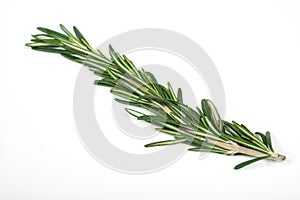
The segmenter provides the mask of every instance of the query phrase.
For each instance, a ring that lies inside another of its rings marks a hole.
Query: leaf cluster
[[[234,121],[230,122],[221,119],[216,107],[211,100],[205,99],[201,100],[201,108],[197,107],[193,109],[184,103],[182,90],[179,87],[176,92],[169,82],[166,86],[159,84],[154,75],[142,69],[138,69],[125,55],[120,55],[109,45],[109,58],[100,51],[93,49],[81,33],[74,25],[72,33],[62,25],[59,25],[63,33],[40,27],[37,28],[41,33],[32,36],[31,43],[25,44],[34,50],[59,54],[70,60],[83,64],[92,72],[101,78],[95,81],[94,84],[110,88],[110,92],[116,96],[116,101],[120,103],[132,106],[132,108],[126,108],[126,111],[137,119],[153,124],[157,126],[156,130],[169,135],[173,138],[165,141],[159,141],[145,145],[145,147],[149,147],[173,145],[181,143],[186,144],[190,146],[189,150],[196,152],[212,152],[220,154],[231,155],[248,154],[235,148],[230,148],[237,146],[253,150],[265,155],[246,162],[236,166],[235,170],[259,160],[272,158],[274,152],[269,131],[265,134],[258,132],[253,133],[244,125]],[[134,109],[133,107],[141,108],[150,112],[152,114],[147,114]]]

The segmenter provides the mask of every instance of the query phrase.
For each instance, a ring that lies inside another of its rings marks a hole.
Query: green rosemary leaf
[[[232,126],[229,122],[225,121],[223,121],[223,123],[224,133],[232,136],[240,137],[239,133],[234,130],[231,126]]]
[[[66,58],[72,61],[78,62],[78,63],[82,64],[83,63],[82,59],[76,56],[72,55],[68,53],[61,53],[59,54]],[[54,53],[53,51],[52,53]]]
[[[52,36],[60,38],[67,40],[68,40],[68,37],[58,32],[51,30],[47,28],[39,27],[37,27],[38,30],[47,34],[51,36]]]
[[[159,98],[163,99],[166,98],[164,93],[163,89],[160,84],[153,82],[150,83],[155,86],[155,87],[158,92]]]
[[[207,120],[205,119],[205,115],[201,115],[203,116],[200,116],[200,120],[201,124],[204,129],[209,129],[209,125],[207,124]]]
[[[34,50],[38,50],[33,48],[37,47],[57,47],[57,45],[47,43],[39,42],[34,42],[32,43],[26,43],[26,46],[30,47]]]
[[[157,85],[160,87],[162,94],[163,98],[168,99],[170,99],[171,101],[172,97],[170,93],[169,93],[168,89],[167,89],[162,85]]]
[[[114,98],[115,101],[122,104],[127,105],[138,105],[138,106],[141,104],[131,101],[129,101],[117,98]]]
[[[75,43],[76,41],[77,40],[73,34],[66,29],[64,25],[60,24],[60,28],[70,37],[68,38],[69,40],[72,39]]]
[[[222,126],[222,121],[218,112],[215,106],[212,101],[211,101],[207,99],[203,99],[201,102],[203,112],[207,117],[214,127],[219,131],[221,131],[223,127]]]
[[[158,83],[157,80],[153,74],[149,72],[145,72],[149,78],[150,78],[151,82],[156,83]],[[142,69],[143,71],[145,70],[143,69]]]
[[[266,133],[266,138],[267,144],[271,151],[274,152],[272,145],[272,143],[270,133],[268,130]]]
[[[172,100],[176,101],[177,99],[177,98],[171,85],[169,81],[168,84],[167,82],[169,92]]]
[[[203,116],[204,115],[200,108],[197,106],[196,105],[196,109],[200,115],[201,116]]]
[[[94,81],[95,86],[96,85],[110,87],[114,87],[115,85],[115,81],[114,83],[111,79],[107,79],[105,78],[103,79]]]
[[[135,117],[145,116],[145,114],[141,112],[128,108],[125,108],[126,111],[131,115]]]
[[[132,61],[128,59],[129,58],[125,55],[123,55],[125,62],[129,65],[131,65],[129,66],[133,69],[134,67],[136,70],[136,68]]]
[[[173,145],[182,143],[186,141],[186,139],[178,139],[174,140],[169,140],[156,142],[144,145],[146,146],[144,147],[149,147],[162,146]]]
[[[164,127],[165,128],[155,128],[157,131],[171,135],[181,137],[180,139],[182,139],[182,135],[178,132]],[[178,139],[177,137],[176,139]]]
[[[264,136],[264,134],[259,132],[255,132],[255,134],[259,135],[263,143],[267,146],[268,146],[268,144],[267,139],[265,134]]]
[[[262,142],[251,132],[244,126],[239,125],[239,124],[234,121],[231,123],[233,123],[233,127],[232,128],[238,132],[243,136],[245,136],[245,138],[249,138],[251,142],[252,141],[255,144],[263,149],[267,150],[267,148],[263,142]]]
[[[117,96],[127,99],[137,99],[140,97],[135,94],[131,93],[130,93],[126,91],[116,88],[112,88],[110,91],[111,93],[116,95]]]
[[[140,98],[143,98],[149,100],[155,100],[159,102],[163,102],[169,104],[169,103],[173,103],[176,102],[170,99],[164,98],[163,99],[152,95],[145,95],[147,94],[144,95]]]
[[[73,26],[73,29],[76,36],[80,41],[82,40],[86,41],[86,40],[79,30],[76,26]]]
[[[79,30],[76,26],[73,26],[73,29],[76,36],[81,43],[91,51],[94,52],[96,52],[87,41],[84,36],[83,36]],[[102,53],[100,53],[100,56],[103,57]]]
[[[196,124],[198,125],[197,121],[198,123],[200,119],[200,118],[199,114],[195,111],[189,107],[185,105],[180,104],[176,105],[179,107],[179,111],[180,110],[184,113],[186,114],[184,115],[190,119],[190,122],[194,122],[195,126]]]
[[[96,49],[96,51],[100,57],[102,57],[104,59],[109,61],[102,52],[98,49]]]
[[[235,170],[237,170],[249,165],[255,162],[266,159],[270,158],[270,156],[263,156],[265,157],[260,157],[249,160],[239,164],[234,167]]]
[[[214,133],[216,135],[220,135],[220,131],[218,130],[217,129],[214,124],[211,124],[213,123],[209,120],[207,116],[202,116],[203,120],[204,119],[208,129],[210,130],[210,132]]]
[[[152,123],[156,125],[162,125],[160,126],[168,128],[174,130],[178,131],[177,130],[180,125],[178,122],[171,120],[168,118],[161,116],[153,115],[149,115],[143,114],[145,115],[139,116],[137,118],[138,120],[142,120],[148,122],[148,123]]]
[[[109,53],[112,59],[117,66],[118,67],[124,72],[122,73],[131,73],[130,70],[131,69],[128,69],[126,65],[125,65],[120,61],[121,59],[120,60],[120,55],[114,51],[113,47],[110,44],[109,49]]]
[[[47,39],[52,38],[47,34],[42,33],[40,34],[36,34],[32,35],[33,39]]]
[[[78,46],[75,44],[73,44],[68,42],[62,41],[61,42],[65,47],[67,49],[73,52],[75,52],[85,56],[89,56],[91,55],[86,49],[82,49],[82,47]]]
[[[37,47],[33,47],[32,49],[39,51],[50,53],[69,53],[68,51],[61,49],[57,49],[56,47],[52,47],[48,46],[47,47],[39,46]]]
[[[55,39],[32,39],[31,41],[35,43],[38,43],[51,44],[54,46],[58,46],[57,47],[61,46],[61,44],[59,40]]]
[[[179,88],[177,94],[177,99],[178,103],[182,104],[183,102],[182,92],[181,88]]]

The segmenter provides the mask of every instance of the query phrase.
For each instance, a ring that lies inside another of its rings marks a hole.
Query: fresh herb
[[[182,90],[179,88],[176,93],[169,82],[166,86],[159,84],[153,74],[142,69],[138,69],[125,55],[120,55],[109,45],[109,50],[110,58],[106,57],[102,52],[97,49],[93,49],[78,29],[73,26],[74,35],[62,25],[59,25],[64,33],[60,33],[46,28],[39,27],[37,28],[41,33],[32,36],[31,42],[26,44],[34,50],[59,54],[68,59],[84,65],[92,72],[102,78],[93,82],[97,85],[111,88],[110,92],[117,96],[116,101],[120,103],[144,109],[151,112],[151,114],[146,114],[133,109],[127,108],[127,112],[138,119],[159,126],[157,130],[173,137],[173,140],[161,141],[145,145],[147,147],[173,145],[181,143],[186,144],[191,146],[190,151],[203,152],[211,152],[228,155],[245,155],[255,157],[253,160],[247,161],[236,166],[235,169],[239,169],[254,162],[265,159],[279,161],[283,161],[286,157],[274,152],[271,141],[270,133],[263,134],[258,132],[254,133],[250,131],[247,127],[234,121],[230,122],[221,119],[219,113],[211,100],[203,99],[201,103],[201,110],[198,106],[194,109],[185,104],[183,100]]]

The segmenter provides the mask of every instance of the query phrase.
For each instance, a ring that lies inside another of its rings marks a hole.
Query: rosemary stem
[[[210,139],[207,139],[208,144],[209,143],[217,146],[228,150],[232,152],[232,154],[240,153],[246,155],[252,156],[255,157],[259,157],[270,156],[270,159],[280,161],[282,161],[286,159],[286,156],[278,154],[271,152],[268,153],[262,152],[252,149],[241,146],[236,143],[232,142],[223,142]]]

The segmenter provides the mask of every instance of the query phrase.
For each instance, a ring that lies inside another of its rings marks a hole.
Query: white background
[[[300,177],[299,170],[300,134],[298,129],[300,108],[299,110],[300,24],[299,4],[295,1],[105,1],[21,1],[13,0],[0,2],[0,19],[1,23],[0,36],[0,178],[0,199],[113,199],[271,199],[299,199],[300,195],[299,185]],[[56,29],[61,22],[69,27],[76,24],[93,44],[97,45],[113,36],[132,29],[153,27],[173,30],[188,36],[205,49],[217,67],[225,87],[226,101],[226,120],[234,119],[249,126],[252,130],[263,131],[270,130],[273,137],[275,149],[279,152],[287,155],[287,161],[280,163],[262,162],[236,172],[231,167],[248,158],[211,155],[200,161],[198,153],[187,153],[178,162],[160,172],[144,175],[131,175],[119,173],[103,166],[91,157],[82,145],[76,131],[73,119],[72,102],[74,85],[80,66],[57,56],[34,52],[24,46],[38,25]]]

